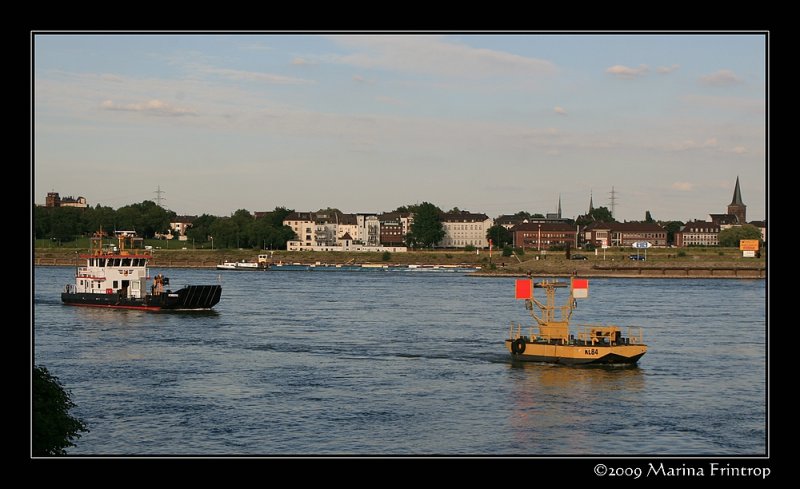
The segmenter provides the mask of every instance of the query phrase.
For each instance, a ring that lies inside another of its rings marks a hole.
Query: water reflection
[[[614,438],[611,434],[630,428],[625,412],[641,403],[645,387],[645,373],[640,367],[576,367],[525,362],[513,362],[508,367],[511,400],[508,419],[516,446],[520,449],[520,453],[537,454],[560,454],[609,453],[608,441]]]

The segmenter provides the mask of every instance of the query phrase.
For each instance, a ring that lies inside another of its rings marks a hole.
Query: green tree
[[[193,240],[197,243],[207,243],[212,232],[210,231],[211,227],[219,218],[208,214],[203,214],[194,220],[191,227],[189,227],[186,234],[188,238]]]
[[[651,215],[650,211],[648,210],[647,209],[645,216],[645,222],[648,223],[653,223],[655,222]]]
[[[513,217],[520,220],[520,221],[524,220],[528,220],[532,217],[530,213],[526,211],[519,211],[513,215]]]
[[[289,214],[295,211],[291,210],[284,207],[277,207],[267,216],[270,221],[271,226],[274,228],[279,228],[283,227],[283,222]]]
[[[759,229],[754,226],[747,224],[741,226],[737,226],[727,229],[721,231],[719,235],[719,242],[720,246],[729,247],[739,247],[739,241],[743,239],[761,239],[761,233]]]
[[[217,248],[233,248],[237,246],[237,240],[238,228],[234,220],[229,217],[221,217],[214,221],[214,223],[209,227],[210,234],[213,238],[214,246]]]
[[[411,226],[411,231],[407,237],[407,241],[414,245],[418,245],[422,247],[433,247],[444,238],[445,233],[441,219],[441,210],[433,204],[424,201],[418,208],[414,215],[414,220]]]
[[[486,235],[487,241],[491,239],[494,247],[501,248],[512,242],[512,237],[511,232],[502,225],[497,224],[490,227],[487,231]]]
[[[611,213],[607,207],[601,205],[601,207],[594,208],[590,214],[594,221],[601,222],[615,222],[613,217]]]
[[[32,442],[34,456],[65,455],[65,449],[76,445],[72,441],[82,437],[80,433],[89,431],[83,421],[70,415],[69,410],[75,406],[68,391],[63,388],[57,377],[53,376],[45,367],[34,366],[32,390],[33,425]]]
[[[679,231],[684,225],[684,223],[680,221],[669,221],[661,224],[667,233],[667,243],[674,244],[675,238],[675,233]]]
[[[50,232],[50,237],[63,241],[70,241],[82,233],[82,209],[73,207],[59,207],[51,209]]]

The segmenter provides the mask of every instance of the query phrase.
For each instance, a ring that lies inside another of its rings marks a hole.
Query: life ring
[[[512,353],[519,355],[523,353],[525,353],[524,352],[526,348],[526,343],[524,339],[522,338],[518,338],[518,339],[512,342],[511,345]]]
[[[126,269],[124,272],[123,270],[123,275],[126,276],[128,275],[128,271]]]

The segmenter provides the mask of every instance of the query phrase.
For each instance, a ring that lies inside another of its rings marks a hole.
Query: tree
[[[680,221],[670,221],[661,224],[667,233],[667,243],[673,244],[675,240],[675,233],[679,231],[684,225],[684,223]]]
[[[761,233],[759,229],[754,226],[747,224],[741,226],[737,226],[723,230],[719,234],[719,242],[720,246],[729,247],[739,247],[739,241],[743,239],[761,239]]]
[[[608,208],[603,206],[593,209],[590,213],[591,218],[592,217],[594,221],[601,222],[615,222],[614,218]]]
[[[461,213],[461,211],[458,207],[454,207],[447,213],[455,213],[453,214]]]
[[[75,406],[68,391],[63,388],[57,377],[53,376],[45,367],[34,366],[33,371],[32,399],[33,417],[33,430],[32,443],[34,456],[65,455],[65,448],[75,446],[73,440],[80,438],[80,433],[89,431],[83,421],[70,415],[69,410]]]
[[[273,228],[281,228],[286,217],[294,211],[283,207],[276,207],[268,216],[270,223]]]
[[[648,223],[653,223],[655,222],[651,215],[650,211],[648,210],[647,209],[645,216],[645,222]]]
[[[193,220],[191,228],[190,226],[186,233],[188,238],[193,240],[198,243],[204,243],[208,241],[211,234],[210,229],[214,222],[219,219],[218,217],[206,214],[204,214]]]
[[[528,220],[532,217],[530,213],[526,211],[519,211],[513,215],[513,217],[520,220],[520,221],[524,220]]]
[[[512,243],[512,237],[511,233],[508,229],[501,225],[496,224],[489,228],[486,235],[487,240],[491,239],[494,246],[500,248]]]
[[[411,226],[411,231],[407,237],[408,242],[424,247],[432,247],[444,238],[445,233],[441,219],[441,212],[439,208],[433,204],[424,201],[418,208],[414,215],[414,220]]]

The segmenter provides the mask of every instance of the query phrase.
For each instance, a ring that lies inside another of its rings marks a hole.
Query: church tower
[[[739,180],[738,175],[737,178],[733,195],[732,202],[728,205],[727,210],[728,214],[735,215],[738,221],[738,224],[746,224],[746,205],[743,203],[741,195]]]
[[[594,209],[593,204],[593,200],[592,193],[590,190],[590,195],[589,212],[587,213],[591,214],[591,213]]]
[[[558,208],[558,212],[557,210],[558,215],[558,219],[561,219],[562,217],[561,198],[559,193]]]

